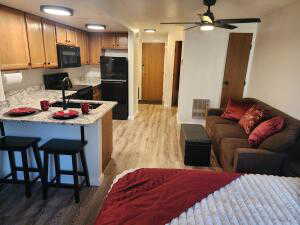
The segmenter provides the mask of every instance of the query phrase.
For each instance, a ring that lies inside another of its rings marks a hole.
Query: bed
[[[300,178],[294,178],[260,175],[230,173],[195,170],[165,169],[133,169],[125,172],[116,177],[94,225],[179,225],[222,224],[226,225],[237,224],[243,225],[250,224],[256,225],[261,224],[265,225],[284,224],[300,224]]]

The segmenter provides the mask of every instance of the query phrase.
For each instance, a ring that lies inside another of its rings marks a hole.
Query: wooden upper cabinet
[[[128,33],[117,33],[116,36],[116,48],[119,49],[128,49]]]
[[[69,45],[76,46],[77,44],[76,35],[75,31],[71,28],[68,28],[66,29],[67,33],[67,44]]]
[[[56,68],[58,65],[57,55],[56,40],[56,36],[55,27],[54,23],[50,22],[51,21],[44,20],[42,24],[43,29],[44,45],[45,49],[46,67],[49,68]]]
[[[26,15],[27,34],[30,57],[30,62],[31,68],[43,68],[45,64],[45,54],[43,37],[42,28],[41,18],[31,15]]]
[[[83,42],[85,53],[84,64],[89,64],[89,58],[90,60],[89,55],[90,57],[89,42],[88,34],[87,32],[83,32]],[[102,52],[102,49],[101,50]]]
[[[56,42],[59,44],[68,45],[77,46],[77,42],[76,33],[74,29],[60,24],[57,24],[56,27]]]
[[[24,69],[29,68],[30,59],[29,54],[27,38],[26,26],[24,13],[4,6],[0,5],[0,64],[0,70],[7,70]]]
[[[102,55],[102,45],[101,47],[102,39],[102,35],[99,33],[90,33],[89,36],[89,63],[93,65],[99,64],[100,60],[100,56]]]
[[[112,49],[116,48],[116,34],[114,33],[103,33],[102,36],[102,48],[107,49]]]
[[[57,43],[62,44],[67,44],[67,32],[65,26],[61,25],[56,25],[56,39]]]

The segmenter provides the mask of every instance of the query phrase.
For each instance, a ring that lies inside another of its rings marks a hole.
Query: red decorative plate
[[[6,113],[9,115],[12,116],[21,116],[30,115],[39,111],[38,109],[27,107],[19,107],[21,108],[16,108],[12,109]]]
[[[63,120],[72,119],[78,117],[79,113],[77,111],[73,110],[67,110],[63,111],[60,111],[53,114],[53,118]]]

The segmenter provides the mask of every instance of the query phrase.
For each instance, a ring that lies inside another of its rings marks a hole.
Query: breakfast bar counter
[[[112,151],[112,109],[117,103],[113,102],[93,101],[71,100],[70,103],[79,103],[87,102],[91,104],[101,105],[98,108],[90,110],[89,114],[83,115],[80,108],[70,108],[79,112],[79,117],[67,120],[60,120],[52,118],[52,114],[63,109],[56,107],[52,107],[47,111],[40,111],[34,114],[20,117],[12,117],[6,114],[10,109],[18,107],[30,107],[40,109],[40,100],[47,100],[51,102],[55,102],[60,100],[61,92],[57,91],[37,90],[29,93],[19,93],[11,98],[9,107],[2,107],[0,113],[0,121],[2,122],[5,133],[8,136],[33,137],[37,137],[41,138],[39,146],[54,138],[59,139],[76,140],[80,140],[84,139],[88,143],[85,147],[85,151],[90,179],[91,186],[100,186],[103,171],[110,159]],[[6,154],[0,153],[0,177],[4,174],[8,173],[10,169]],[[72,166],[70,157],[66,156],[62,156],[60,160],[62,169],[69,170]],[[66,183],[72,183],[72,177],[68,176],[62,176],[62,181]],[[54,175],[54,165],[50,162],[50,177]],[[16,157],[17,164],[21,164],[20,157]],[[30,95],[31,98],[26,97],[22,95]],[[33,154],[28,158],[33,160]],[[19,99],[31,99],[25,101]]]

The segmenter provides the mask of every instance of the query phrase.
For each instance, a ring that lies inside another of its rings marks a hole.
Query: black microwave
[[[80,49],[79,47],[75,47],[64,45],[57,45],[58,63],[58,67],[61,68],[70,68],[79,67],[81,66]]]

